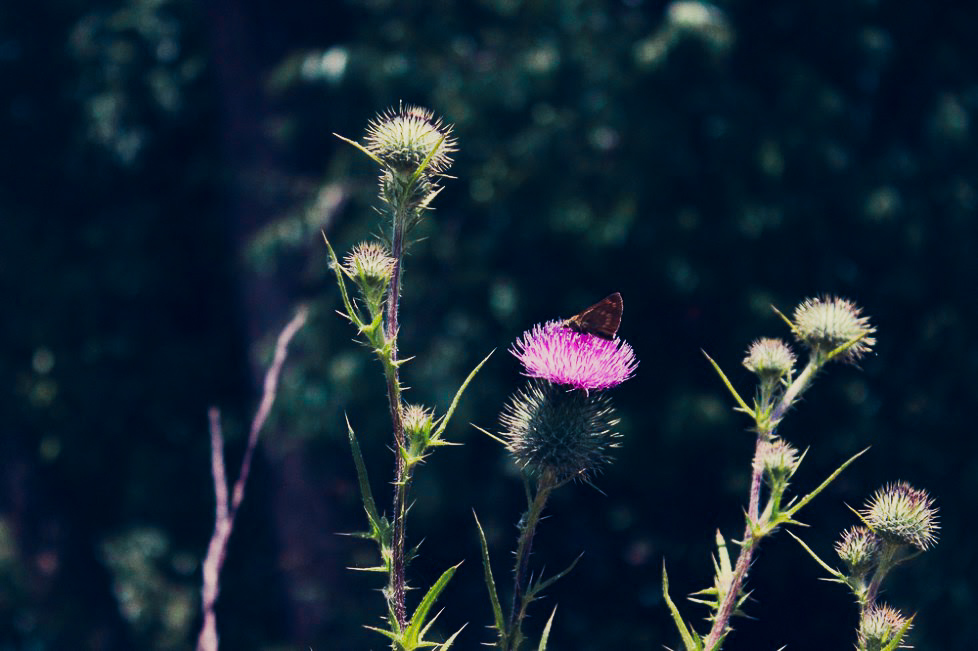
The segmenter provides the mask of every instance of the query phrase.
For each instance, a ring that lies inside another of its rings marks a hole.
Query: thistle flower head
[[[916,489],[906,482],[898,482],[887,485],[876,492],[860,513],[867,526],[886,542],[910,545],[924,551],[936,544],[938,535],[937,509],[933,500],[926,491]]]
[[[365,139],[366,149],[399,175],[412,175],[433,151],[427,170],[435,174],[445,173],[452,164],[451,153],[457,150],[457,143],[452,134],[453,126],[445,124],[429,110],[421,107],[401,104],[395,111],[392,107],[369,122]]]
[[[787,480],[794,474],[800,462],[797,449],[781,439],[761,442],[754,460],[754,467],[763,471],[765,480],[769,486],[783,488]]]
[[[880,651],[889,645],[907,624],[908,619],[895,609],[885,604],[871,606],[862,616],[859,624],[858,639],[858,651]],[[897,648],[911,648],[902,644]]]
[[[761,338],[751,344],[747,355],[743,361],[743,365],[762,380],[778,380],[791,374],[795,364],[796,358],[788,344],[779,339]]]
[[[870,325],[868,317],[861,316],[861,309],[852,302],[845,299],[834,297],[824,297],[807,300],[795,309],[793,323],[796,337],[815,353],[826,354],[858,338],[848,349],[838,355],[840,360],[847,362],[853,362],[869,351],[875,343],[875,338],[869,336],[877,330]]]
[[[881,541],[873,532],[864,527],[853,527],[842,533],[840,540],[835,543],[835,550],[842,561],[846,563],[851,573],[855,575],[862,575],[874,567],[878,559],[881,548]]]
[[[609,397],[604,393],[590,393],[571,391],[549,382],[532,379],[524,389],[515,393],[504,407],[500,417],[507,446],[518,465],[535,476],[550,471],[558,482],[575,477],[585,479],[610,462],[609,450],[618,445],[616,441],[621,436],[614,429],[618,423]]]
[[[584,332],[576,332],[559,321],[552,321],[542,325],[538,324],[521,336],[509,351],[523,363],[524,374],[530,377],[541,378],[553,383],[586,390],[606,389],[617,385],[632,377],[639,363],[630,345],[617,338],[609,340]]]

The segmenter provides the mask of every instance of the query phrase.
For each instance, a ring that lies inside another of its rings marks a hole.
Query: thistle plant
[[[431,647],[449,649],[459,632],[440,644],[425,639],[431,623],[430,610],[458,567],[449,567],[425,594],[408,617],[406,567],[413,553],[406,548],[406,524],[411,486],[415,471],[436,447],[451,445],[443,436],[463,392],[488,357],[473,370],[459,388],[450,407],[438,418],[431,408],[405,403],[399,369],[409,360],[399,358],[399,307],[402,285],[404,255],[414,227],[423,219],[442,187],[438,184],[452,164],[451,154],[457,149],[451,128],[426,109],[403,105],[379,115],[369,123],[363,144],[338,136],[361,151],[379,166],[379,195],[387,221],[383,241],[367,241],[358,245],[340,262],[328,240],[326,244],[330,266],[334,270],[344,309],[341,313],[356,327],[359,340],[371,350],[382,366],[393,435],[394,465],[392,515],[380,514],[372,494],[365,464],[352,426],[346,422],[369,529],[357,535],[377,543],[381,564],[366,570],[387,574],[387,583],[383,591],[387,609],[384,627],[367,627],[390,638],[392,650],[403,651]],[[351,299],[346,283],[353,283],[359,294]]]
[[[904,643],[914,619],[878,600],[883,581],[895,567],[936,545],[938,532],[937,509],[926,491],[917,489],[905,482],[895,482],[880,488],[861,510],[853,511],[863,524],[844,531],[835,545],[835,551],[846,567],[845,572],[835,569],[816,555],[801,539],[792,534],[801,545],[831,576],[828,580],[846,585],[854,596],[859,608],[859,621],[856,647],[858,651],[893,651],[899,648],[911,648]]]
[[[875,329],[855,304],[842,298],[825,297],[807,300],[797,307],[791,320],[774,310],[788,325],[796,339],[808,353],[806,365],[795,375],[796,355],[787,343],[778,339],[759,339],[750,346],[743,365],[757,377],[755,394],[751,405],[742,398],[716,362],[706,356],[737,403],[736,409],[751,418],[756,436],[744,532],[736,562],[731,562],[726,540],[718,530],[716,537],[717,553],[714,559],[715,576],[713,586],[695,593],[690,599],[710,608],[710,629],[702,634],[686,623],[669,595],[667,573],[663,565],[663,588],[665,600],[687,651],[719,650],[732,629],[730,621],[733,615],[742,614],[742,607],[748,595],[746,584],[749,570],[756,557],[761,542],[783,526],[800,524],[795,518],[801,509],[823,490],[865,450],[855,455],[841,465],[805,497],[785,499],[792,479],[805,456],[782,437],[782,420],[809,388],[817,375],[833,362],[854,363],[873,348]]]
[[[513,575],[512,595],[507,616],[496,590],[485,536],[476,518],[482,547],[485,576],[498,637],[495,646],[502,651],[518,651],[525,640],[522,625],[529,606],[548,587],[572,570],[577,560],[564,570],[548,578],[530,573],[529,564],[535,533],[549,497],[554,490],[574,480],[587,483],[611,461],[610,451],[618,445],[617,419],[607,391],[633,376],[638,363],[632,347],[616,337],[610,339],[585,331],[574,331],[565,320],[535,326],[516,341],[510,351],[521,363],[528,380],[526,385],[511,396],[500,416],[502,432],[499,437],[489,434],[504,445],[521,471],[528,505],[518,525],[519,530]],[[544,630],[539,648],[545,648],[555,609]]]

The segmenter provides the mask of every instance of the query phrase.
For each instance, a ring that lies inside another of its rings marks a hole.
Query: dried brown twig
[[[245,487],[260,433],[275,401],[280,373],[286,358],[288,345],[307,320],[308,310],[305,306],[300,306],[295,315],[278,336],[273,359],[266,373],[260,403],[252,421],[247,443],[237,479],[234,484],[229,504],[223,447],[223,438],[219,411],[215,406],[209,409],[208,414],[212,453],[211,460],[216,506],[215,525],[203,565],[202,601],[203,623],[197,644],[197,651],[218,651],[215,605],[220,591],[220,573],[225,561],[228,542],[231,535],[238,510],[244,497]]]

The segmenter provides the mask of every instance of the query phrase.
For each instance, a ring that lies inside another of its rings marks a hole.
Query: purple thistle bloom
[[[638,364],[633,350],[630,345],[618,338],[607,340],[588,333],[578,332],[564,325],[562,321],[551,321],[544,324],[535,326],[516,341],[509,351],[523,363],[525,375],[584,390],[598,390],[613,387],[632,377]]]

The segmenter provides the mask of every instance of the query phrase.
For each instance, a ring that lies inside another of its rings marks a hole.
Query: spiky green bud
[[[890,483],[876,492],[860,513],[868,527],[886,542],[909,545],[923,551],[936,544],[938,536],[937,510],[932,499],[925,490],[914,489],[908,482]]]
[[[386,248],[379,243],[370,241],[359,244],[346,257],[343,265],[347,275],[352,279],[357,286],[372,316],[380,314],[384,297],[392,276],[395,261],[388,253]]]
[[[429,110],[421,107],[401,104],[397,110],[389,109],[369,122],[365,142],[366,149],[382,161],[398,176],[409,176],[414,174],[422,163],[431,155],[427,170],[434,174],[441,174],[448,170],[453,162],[450,154],[457,150],[457,144],[452,134],[453,126],[445,124]]]
[[[418,454],[422,453],[430,440],[433,427],[433,411],[417,404],[407,404],[402,407],[402,419],[405,435],[413,451]]]
[[[764,441],[759,444],[754,461],[754,468],[762,470],[765,482],[773,490],[783,492],[787,482],[797,469],[799,462],[798,451],[782,439],[777,439],[770,441]]]
[[[879,604],[871,607],[864,612],[860,621],[858,635],[858,651],[880,651],[889,645],[907,624],[908,619],[895,609],[885,604]],[[911,647],[901,644],[899,648],[909,648]]]
[[[790,376],[793,370],[796,358],[788,344],[779,339],[761,338],[751,344],[747,355],[743,361],[744,366],[759,377],[763,381],[779,380],[784,377]]]
[[[853,576],[862,576],[876,565],[881,548],[881,542],[878,536],[865,527],[853,527],[843,533],[840,539],[835,545],[835,549],[841,560],[845,562]]]
[[[621,436],[614,429],[618,423],[610,399],[604,392],[572,390],[542,380],[531,380],[524,389],[514,394],[504,408],[500,417],[507,446],[519,466],[535,476],[550,471],[558,482],[574,477],[585,479],[610,462],[610,449],[618,446],[617,439]]]
[[[875,339],[869,335],[875,332],[875,327],[871,326],[867,317],[861,316],[861,309],[852,302],[845,299],[827,296],[822,298],[809,299],[797,307],[794,313],[793,326],[796,337],[816,355],[825,355],[850,342],[859,339],[836,358],[846,362],[853,362],[869,351],[875,343]]]

